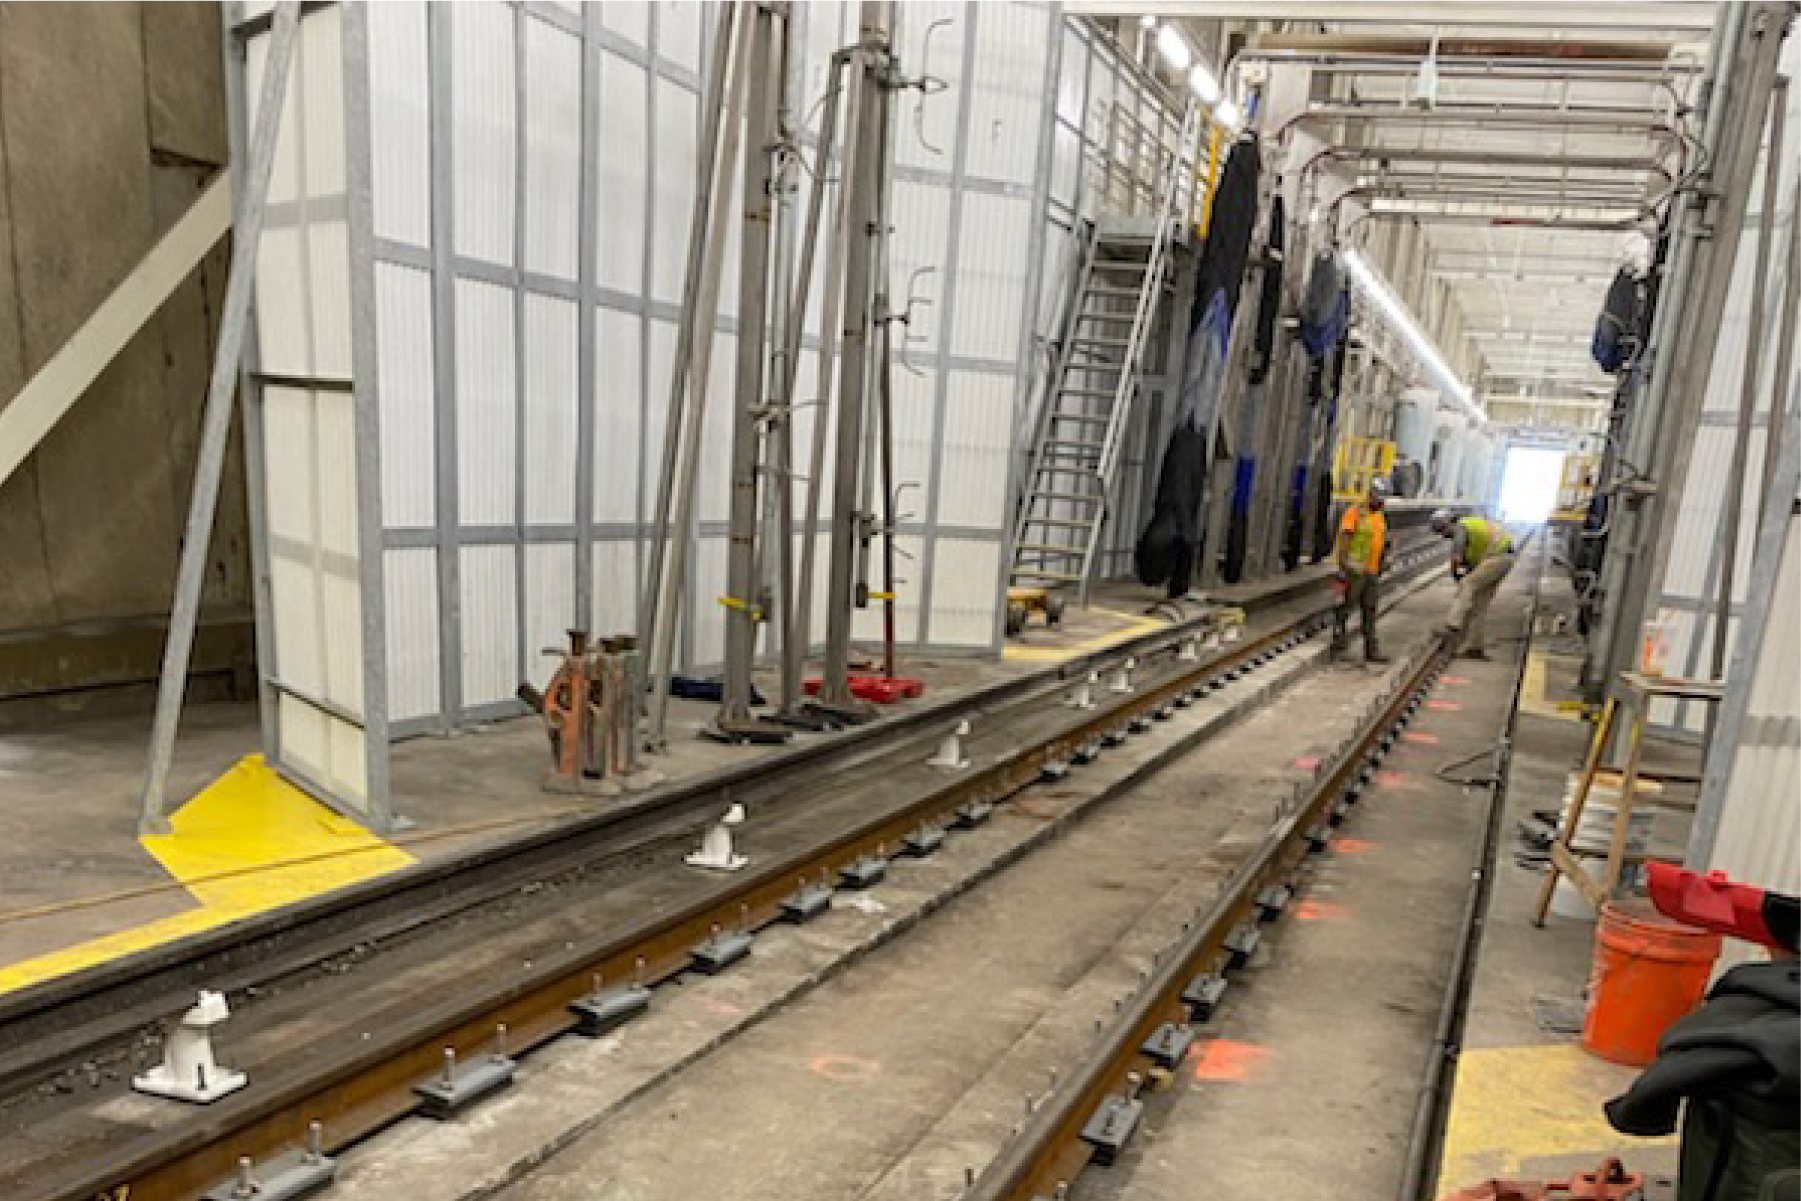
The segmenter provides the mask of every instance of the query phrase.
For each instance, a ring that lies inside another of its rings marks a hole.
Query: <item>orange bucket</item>
[[[1703,998],[1722,943],[1720,935],[1678,923],[1659,914],[1646,900],[1609,902],[1599,915],[1582,1034],[1583,1047],[1599,1057],[1624,1065],[1645,1066],[1654,1061],[1658,1039],[1671,1024],[1694,1009]]]

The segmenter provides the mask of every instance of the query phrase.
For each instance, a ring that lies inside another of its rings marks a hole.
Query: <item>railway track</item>
[[[1109,735],[1254,669],[1320,626],[1324,609],[1316,604],[1203,664],[1186,662],[1180,651],[1195,631],[1179,629],[1076,661],[1054,677],[1014,682],[956,706],[981,712],[978,725],[999,732],[971,748],[979,764],[967,772],[898,782],[847,821],[724,883],[533,958],[504,978],[472,981],[454,996],[414,1005],[410,1013],[354,1040],[322,1040],[325,1050],[260,1067],[253,1089],[151,1129],[110,1129],[102,1144],[69,1143],[61,1154],[38,1158],[12,1195],[51,1198],[193,1198],[230,1181],[242,1156],[260,1165],[310,1145],[326,1155],[419,1108],[418,1086],[442,1073],[447,1047],[467,1066],[482,1064],[502,1029],[510,1055],[572,1031],[583,1021],[569,1006],[595,992],[595,977],[649,987],[732,950],[769,923],[794,919],[817,903],[824,889],[881,871],[885,860],[959,822],[979,820],[986,807],[1037,780],[1046,766],[1077,755]],[[890,738],[848,740],[835,752],[769,774],[777,779],[745,780],[667,798],[635,819],[616,817],[567,834],[579,840],[607,835],[614,856],[684,836],[736,788],[792,792],[796,778],[884,778],[884,768],[921,762],[948,713],[940,710],[898,725]],[[373,926],[344,918],[357,904],[323,905],[326,935],[272,941],[267,954],[233,966],[240,982],[301,969],[322,943],[342,942],[345,930],[367,940],[371,930],[419,930],[480,902],[471,898],[517,891],[521,880],[601,853],[591,845],[501,860],[486,879],[430,894],[441,878],[403,882],[373,912]],[[206,967],[246,949],[241,945],[156,957],[134,977],[127,962],[61,988],[78,1007],[103,1012],[109,990],[137,988],[140,1009],[160,994],[166,1014],[171,973],[185,990]],[[1138,661],[1135,692],[1101,696],[1093,710],[1073,710],[1054,703],[1087,672],[1112,668],[1129,657]],[[97,1024],[76,1022],[53,1049],[92,1048],[141,1026],[143,1014],[127,1012]],[[15,1000],[0,1024],[44,1018]],[[1430,554],[1414,551],[1413,567]],[[30,1071],[15,1063],[14,1079]]]

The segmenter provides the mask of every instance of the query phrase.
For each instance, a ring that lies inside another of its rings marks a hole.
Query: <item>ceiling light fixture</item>
[[[1156,31],[1156,42],[1158,51],[1170,68],[1179,74],[1188,70],[1193,58],[1193,53],[1186,40],[1174,25],[1165,24],[1159,26]]]
[[[1381,313],[1389,326],[1398,333],[1429,376],[1442,392],[1479,423],[1487,423],[1486,414],[1475,404],[1468,386],[1459,378],[1384,279],[1354,249],[1344,252],[1343,260],[1355,285]]]
[[[1189,82],[1191,89],[1202,104],[1212,104],[1219,99],[1221,92],[1219,83],[1205,63],[1197,61],[1192,68],[1189,75]]]

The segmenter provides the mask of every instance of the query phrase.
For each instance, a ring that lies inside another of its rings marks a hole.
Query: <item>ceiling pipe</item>
[[[1510,105],[1504,108],[1477,104],[1441,105],[1430,109],[1400,108],[1391,102],[1316,104],[1303,111],[1297,119],[1348,120],[1360,121],[1379,120],[1386,124],[1402,124],[1558,127],[1617,130],[1627,133],[1677,136],[1677,132],[1667,121],[1639,110],[1589,107],[1570,108]]]

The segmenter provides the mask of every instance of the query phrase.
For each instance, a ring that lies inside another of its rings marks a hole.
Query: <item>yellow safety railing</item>
[[[1556,507],[1551,516],[1552,521],[1580,522],[1586,519],[1588,507],[1593,495],[1599,468],[1599,456],[1592,454],[1565,454]]]
[[[1392,472],[1396,457],[1396,444],[1391,441],[1359,436],[1349,436],[1339,440],[1335,450],[1333,469],[1334,500],[1353,501],[1360,499],[1367,493],[1370,483],[1374,478],[1387,476]]]

